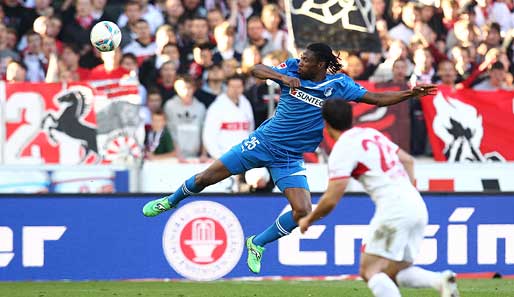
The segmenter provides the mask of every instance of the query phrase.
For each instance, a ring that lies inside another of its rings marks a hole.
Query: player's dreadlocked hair
[[[319,61],[326,62],[327,64],[327,69],[332,73],[337,73],[342,69],[342,65],[339,61],[339,57],[334,55],[331,48],[327,44],[321,43],[312,43],[307,46],[307,49],[311,51],[315,54]]]

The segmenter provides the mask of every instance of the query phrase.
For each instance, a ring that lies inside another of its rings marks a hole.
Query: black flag
[[[322,42],[328,44],[335,50],[340,50],[364,52],[381,52],[381,45],[379,37],[375,27],[375,18],[371,6],[371,0],[351,0],[347,1],[333,0],[309,0],[305,1],[295,0],[287,0],[289,18],[295,45],[298,48],[305,48],[309,43],[316,42]]]

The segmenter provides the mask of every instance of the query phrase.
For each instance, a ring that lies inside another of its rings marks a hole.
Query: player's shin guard
[[[441,290],[442,282],[442,273],[430,271],[416,266],[411,266],[402,270],[397,274],[396,279],[398,284],[403,287],[416,288],[433,288],[437,290]]]
[[[173,207],[176,206],[179,202],[188,197],[195,194],[199,193],[202,189],[197,187],[195,183],[195,175],[194,175],[188,179],[183,183],[181,187],[177,189],[174,193],[169,196],[168,195],[168,200],[169,204]]]
[[[274,224],[270,226],[263,232],[255,236],[253,243],[259,246],[263,246],[268,243],[276,240],[280,238],[289,234],[293,229],[297,227],[297,223],[294,220],[293,215],[291,211],[285,213],[278,217]]]
[[[401,297],[400,291],[393,281],[389,276],[383,273],[376,274],[368,280],[368,286],[371,291],[375,297]]]

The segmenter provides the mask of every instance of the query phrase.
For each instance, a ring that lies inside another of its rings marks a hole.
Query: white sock
[[[437,272],[430,271],[416,266],[411,266],[401,271],[397,274],[396,279],[398,284],[403,287],[418,288],[433,288],[436,290],[441,290],[442,282],[442,277],[441,273]]]
[[[368,280],[368,287],[372,292],[375,297],[401,297],[400,291],[393,281],[393,280],[388,277],[384,272],[376,274]]]

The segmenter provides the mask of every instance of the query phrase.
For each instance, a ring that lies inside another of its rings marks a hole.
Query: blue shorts
[[[272,179],[280,190],[283,191],[288,188],[303,188],[309,191],[306,175],[306,171],[303,158],[303,155],[294,154],[279,150],[273,150],[263,139],[259,138],[253,133],[240,144],[236,145],[219,158],[232,175],[239,174],[253,168],[266,167],[270,170]]]

